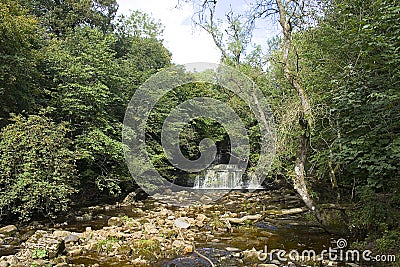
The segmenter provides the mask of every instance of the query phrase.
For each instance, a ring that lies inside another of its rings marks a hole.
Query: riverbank
[[[318,251],[328,248],[337,237],[327,233],[309,220],[309,216],[300,199],[290,190],[281,189],[273,191],[263,191],[250,193],[232,192],[213,205],[200,205],[188,207],[176,207],[161,203],[151,198],[141,201],[111,205],[88,207],[76,215],[72,221],[58,224],[52,227],[45,226],[38,223],[28,226],[24,229],[14,229],[9,234],[0,236],[0,244],[14,246],[15,250],[0,258],[0,266],[170,266],[211,266],[210,260],[214,266],[297,266],[306,265],[333,266],[338,263],[319,257],[310,262],[300,257],[284,262],[272,257],[260,258],[261,253],[274,249],[299,250],[311,249]],[[172,199],[177,194],[171,194]]]

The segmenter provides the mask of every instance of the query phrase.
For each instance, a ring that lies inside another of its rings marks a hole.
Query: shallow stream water
[[[189,210],[188,215],[194,216],[201,213],[211,219],[211,223],[209,223],[202,228],[202,233],[194,239],[195,248],[211,258],[229,257],[233,250],[243,251],[252,249],[261,250],[269,252],[274,249],[281,249],[286,251],[295,250],[300,251],[312,249],[318,253],[333,246],[334,240],[342,237],[329,234],[311,222],[305,212],[292,215],[280,215],[279,211],[303,207],[301,200],[293,193],[287,190],[279,190],[277,191],[259,191],[251,193],[231,192],[216,204],[205,207],[199,207]],[[85,208],[79,211],[73,220],[55,225],[50,227],[46,222],[39,222],[37,228],[45,228],[45,230],[60,229],[76,232],[84,232],[87,227],[96,230],[107,226],[107,222],[110,217],[128,217],[138,219],[146,217],[146,213],[159,209],[161,204],[153,199],[148,199],[123,206],[117,205],[110,205]],[[128,263],[112,257],[99,259],[97,254],[86,254],[70,258],[70,262],[77,265],[89,266],[96,264],[103,266],[129,266]],[[230,232],[225,230],[223,225],[219,225],[221,216],[228,214],[234,214],[239,217],[248,214],[262,214],[269,214],[259,221],[255,222],[249,221],[242,225],[234,226]],[[153,266],[207,266],[204,260],[192,254],[170,259],[160,259]],[[8,247],[8,251],[3,250],[2,254],[11,254],[13,249],[18,251],[18,245]],[[27,227],[26,229],[22,229],[20,234],[28,235],[31,228]],[[177,210],[177,207],[165,206],[171,210]],[[247,266],[232,262],[232,266]]]

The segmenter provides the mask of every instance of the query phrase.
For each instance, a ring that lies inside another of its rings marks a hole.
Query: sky
[[[220,52],[214,43],[210,35],[198,27],[194,27],[191,19],[194,13],[193,5],[187,4],[182,4],[179,8],[175,8],[179,0],[117,0],[119,7],[118,14],[129,14],[129,10],[139,10],[149,14],[154,18],[160,20],[165,27],[163,36],[164,44],[172,54],[172,61],[177,64],[181,64],[197,62],[203,62],[218,63],[220,58]],[[253,43],[265,46],[267,38],[278,30],[274,27],[261,27],[257,25],[256,29],[254,33]],[[230,5],[234,6],[236,10],[241,10],[247,6],[247,0],[223,0],[218,2],[217,9],[217,13],[224,13]]]

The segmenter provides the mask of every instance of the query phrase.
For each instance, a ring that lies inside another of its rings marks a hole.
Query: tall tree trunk
[[[309,144],[311,112],[310,106],[304,89],[301,84],[297,81],[290,68],[289,59],[289,54],[292,47],[292,28],[290,22],[290,18],[287,13],[282,0],[276,0],[279,12],[279,21],[283,34],[282,59],[283,68],[285,77],[290,84],[296,91],[299,97],[300,102],[299,123],[302,133],[298,141],[298,149],[296,154],[295,173],[295,177],[293,182],[294,188],[298,193],[309,210],[313,212],[317,220],[323,224],[320,212],[311,196],[306,182],[305,171],[305,165],[307,158],[307,149]]]
[[[293,46],[292,41],[292,28],[290,22],[290,18],[284,5],[283,0],[270,0],[266,2],[270,7],[265,13],[272,14],[278,13],[279,17],[279,21],[283,34],[282,60],[284,73],[286,79],[295,90],[299,96],[300,104],[299,124],[302,130],[302,134],[299,138],[298,148],[296,156],[295,171],[295,177],[293,182],[294,188],[298,193],[309,210],[313,212],[317,220],[324,226],[319,210],[310,194],[306,181],[305,172],[305,165],[307,158],[307,149],[309,145],[309,141],[311,120],[311,109],[304,89],[291,72],[289,61],[289,54]],[[203,1],[203,9],[206,5],[209,9],[210,15],[210,20],[206,26],[200,24],[201,27],[211,34],[215,43],[222,53],[223,58],[228,59],[228,54],[222,44],[222,38],[218,38],[213,25],[216,3],[216,1]],[[253,94],[252,96],[262,118],[262,123],[265,124],[268,130],[268,125],[265,115],[259,107],[257,96]],[[240,65],[240,53],[235,59],[235,64]],[[276,2],[277,10],[271,7]]]

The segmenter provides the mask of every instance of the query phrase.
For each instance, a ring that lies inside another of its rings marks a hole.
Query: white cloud
[[[154,19],[159,19],[165,27],[164,34],[164,45],[169,49],[172,54],[172,59],[174,63],[181,64],[195,62],[207,62],[218,63],[221,55],[220,52],[213,42],[211,36],[199,28],[194,29],[191,19],[194,13],[192,5],[183,3],[179,8],[175,8],[179,0],[117,0],[119,7],[118,14],[129,14],[129,10],[140,10],[151,15]],[[279,27],[275,24],[267,20],[257,22],[253,33],[252,44],[260,44],[264,50],[267,48],[267,39],[279,33]],[[216,11],[219,18],[224,18],[224,14],[231,9],[236,13],[242,13],[249,8],[249,4],[252,0],[219,0]]]
[[[205,32],[198,29],[193,29],[191,18],[194,12],[191,6],[183,4],[179,9],[175,8],[177,1],[143,0],[118,0],[120,14],[129,14],[129,10],[140,10],[152,15],[155,18],[160,20],[165,27],[164,36],[164,45],[171,51],[173,63],[181,64],[193,62],[208,62],[217,63],[220,58],[220,53],[209,35]]]

